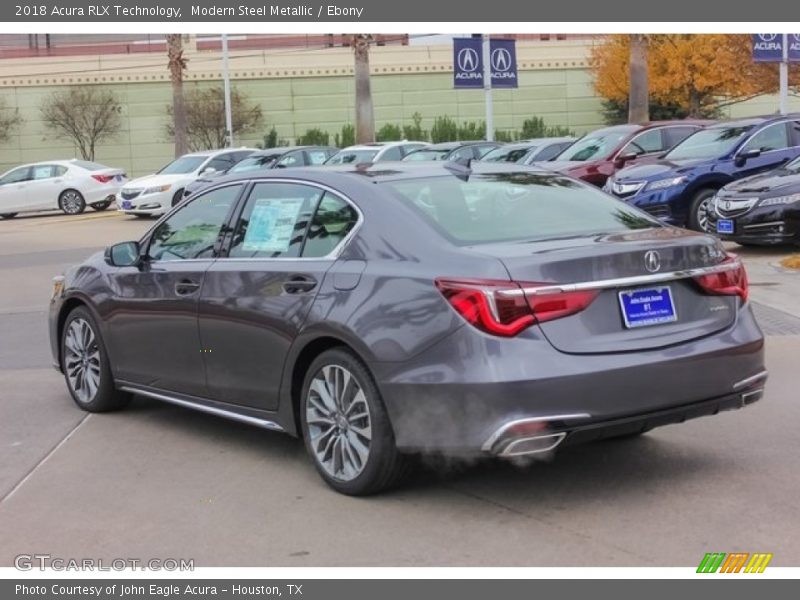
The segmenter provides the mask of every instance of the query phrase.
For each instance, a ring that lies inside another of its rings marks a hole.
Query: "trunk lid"
[[[737,296],[708,295],[689,277],[669,281],[625,283],[603,287],[589,306],[576,314],[538,324],[542,332],[556,349],[566,353],[585,354],[630,352],[654,349],[687,342],[713,334],[732,325],[736,319]],[[596,282],[646,276],[657,277],[666,273],[715,265],[725,257],[714,238],[670,228],[655,228],[614,235],[601,235],[533,242],[492,244],[476,246],[471,249],[498,258],[505,266],[511,279],[525,286],[525,282],[560,284]],[[644,308],[651,311],[649,301],[654,301],[653,307],[665,306],[663,319],[674,315],[673,321],[636,326]],[[650,252],[657,253],[658,268],[651,262],[648,269],[644,256]],[[622,292],[636,292],[627,296],[628,312],[623,308]],[[667,309],[671,297],[672,310]],[[626,313],[631,320],[626,324]]]

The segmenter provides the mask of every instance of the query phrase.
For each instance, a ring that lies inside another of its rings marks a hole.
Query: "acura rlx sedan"
[[[20,213],[24,213],[57,209],[68,215],[76,215],[82,213],[88,206],[97,211],[106,210],[112,203],[128,178],[123,170],[88,161],[74,159],[48,161],[18,166],[0,176],[0,218],[9,219]]]
[[[762,336],[747,302],[747,281],[743,265],[712,237],[671,227],[579,180],[514,164],[392,163],[353,167],[285,169],[225,177],[173,209],[139,240],[116,244],[55,279],[49,321],[53,357],[76,404],[87,412],[120,409],[137,394],[301,437],[321,477],[340,493],[367,495],[398,481],[411,454],[423,452],[514,457],[549,453],[560,446],[607,437],[636,435],[655,427],[745,406],[761,397],[766,377]]]

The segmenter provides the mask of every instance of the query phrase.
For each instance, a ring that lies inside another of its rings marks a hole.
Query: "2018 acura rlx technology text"
[[[165,215],[141,240],[114,245],[55,279],[50,315],[51,352],[77,405],[87,411],[106,411],[123,407],[135,393],[302,437],[319,474],[338,492],[361,495],[382,490],[398,479],[410,454],[428,452],[515,457],[549,452],[559,446],[606,437],[638,434],[661,425],[743,406],[761,398],[766,377],[762,336],[747,302],[747,280],[742,264],[708,236],[671,227],[589,185],[563,175],[514,164],[394,163],[328,168],[304,168],[254,172],[223,178]]]

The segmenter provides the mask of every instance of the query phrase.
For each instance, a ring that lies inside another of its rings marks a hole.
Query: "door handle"
[[[282,285],[284,291],[289,294],[296,294],[308,292],[312,290],[316,287],[317,283],[316,279],[308,275],[291,275]]]
[[[190,295],[194,293],[199,289],[200,283],[187,279],[182,279],[176,283],[174,288],[177,295],[183,296]]]

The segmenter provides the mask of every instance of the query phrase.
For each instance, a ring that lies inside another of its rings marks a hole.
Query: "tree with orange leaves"
[[[752,60],[751,36],[736,34],[655,34],[648,36],[648,59],[649,91],[652,102],[679,107],[690,117],[700,117],[715,113],[720,108],[764,94],[778,92],[778,68],[776,64],[756,63]],[[610,35],[592,49],[590,59],[594,77],[594,86],[597,93],[610,101],[618,103],[626,102],[629,94],[630,35]],[[790,84],[800,81],[798,68],[790,68]]]

